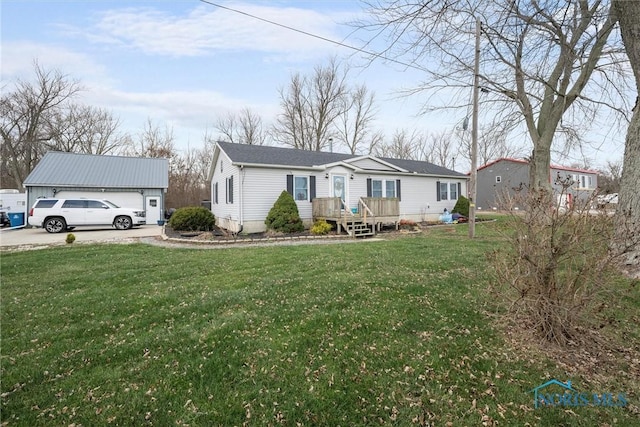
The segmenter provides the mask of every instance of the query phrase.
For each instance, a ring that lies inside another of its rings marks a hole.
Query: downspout
[[[240,165],[239,196],[239,223],[240,221],[239,227],[238,234],[242,232],[243,230],[244,217],[243,216],[244,211],[243,206],[243,192],[244,174],[245,176],[244,169],[244,165]]]

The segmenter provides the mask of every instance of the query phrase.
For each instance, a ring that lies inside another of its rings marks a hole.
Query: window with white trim
[[[449,183],[445,182],[440,182],[439,187],[439,200],[449,200],[448,193]]]
[[[449,185],[450,189],[449,192],[450,200],[457,200],[458,198],[458,184],[456,183],[450,183]]]
[[[388,198],[392,198],[396,197],[396,181],[394,180],[386,180],[385,183],[385,197]]]
[[[379,180],[371,179],[371,197],[386,198],[393,198],[397,197],[397,193],[396,180]]]
[[[372,197],[381,198],[383,197],[383,181],[381,180],[372,180],[371,183],[371,195]]]
[[[226,178],[226,203],[228,204],[232,204],[234,203],[233,198],[233,176],[230,176],[232,177]]]
[[[460,195],[462,190],[460,182],[443,182],[437,181],[437,195],[437,201],[457,200]]]
[[[309,176],[294,176],[294,197],[296,201],[309,201]]]
[[[575,183],[578,188],[583,189],[590,189],[594,188],[593,176],[589,175],[583,175],[573,174],[572,177],[573,182]]]

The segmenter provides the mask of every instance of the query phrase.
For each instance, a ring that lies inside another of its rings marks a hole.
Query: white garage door
[[[76,198],[99,199],[105,199],[121,207],[131,208],[144,210],[144,203],[143,196],[138,192],[97,192],[75,191],[61,191],[56,194],[55,198]]]

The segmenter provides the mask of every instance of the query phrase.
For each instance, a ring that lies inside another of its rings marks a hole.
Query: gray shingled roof
[[[241,144],[225,142],[217,142],[220,146],[233,162],[249,164],[260,164],[311,167],[347,160],[356,156],[350,154],[310,151],[297,149],[255,145]]]
[[[70,153],[50,151],[46,153],[38,164],[25,180],[24,186],[52,186],[85,187],[128,188],[168,188],[168,160],[163,158],[143,158],[119,156],[108,156]]]
[[[465,174],[427,162],[422,161],[398,159],[386,158],[380,158],[380,159],[406,170],[421,174],[449,176],[466,176]]]
[[[240,144],[225,142],[218,142],[220,147],[234,163],[292,166],[306,167],[317,166],[343,161],[362,156],[349,154],[312,151],[289,148]],[[412,173],[416,173],[443,176],[466,176],[466,175],[428,162],[385,158],[379,159]]]

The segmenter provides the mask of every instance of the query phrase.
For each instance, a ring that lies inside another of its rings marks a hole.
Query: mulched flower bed
[[[165,228],[165,234],[168,238],[173,239],[190,240],[196,242],[242,242],[299,239],[312,239],[349,237],[345,233],[338,235],[335,229],[327,235],[321,236],[317,236],[312,234],[307,230],[297,233],[276,233],[271,231],[259,233],[241,234],[234,234],[222,229],[216,227],[214,230],[205,232],[199,231],[178,231],[172,229],[168,224]],[[401,235],[409,233],[419,233],[423,230],[430,227],[447,225],[454,226],[457,224],[445,224],[438,222],[433,222],[411,223],[407,222],[399,226],[399,230],[396,230],[394,226],[385,227],[380,231],[376,233],[377,236],[381,235],[388,237],[395,235]],[[477,222],[483,221],[476,219]]]
[[[208,232],[196,231],[192,232],[188,231],[181,231],[173,230],[170,226],[165,226],[165,234],[168,238],[175,239],[184,239],[203,242],[210,241],[217,241],[224,242],[274,240],[313,238],[339,237],[334,231],[325,236],[316,236],[307,231],[296,233],[282,233],[268,232],[244,234],[234,234],[218,228]]]

